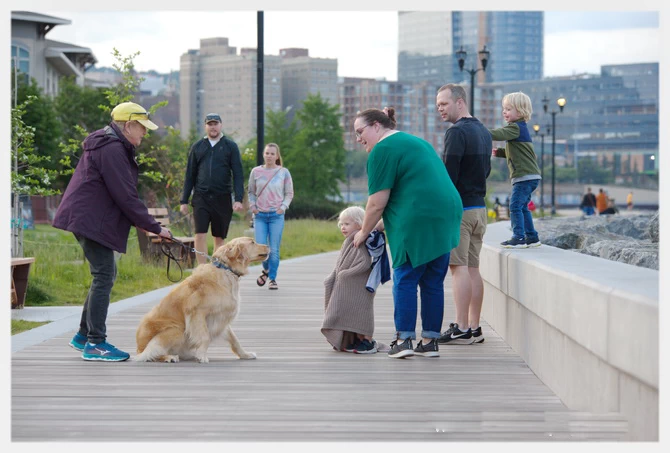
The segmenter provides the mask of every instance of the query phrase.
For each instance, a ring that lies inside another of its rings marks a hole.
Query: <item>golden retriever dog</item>
[[[142,319],[136,333],[137,351],[134,361],[150,361],[177,362],[181,359],[185,360],[194,359],[202,363],[208,363],[207,351],[211,342],[222,334],[229,343],[233,352],[241,359],[255,359],[256,355],[243,349],[231,328],[231,324],[238,314],[240,301],[239,278],[247,273],[250,262],[266,259],[269,253],[269,246],[258,244],[250,237],[241,237],[233,240],[215,250],[212,262],[198,266],[189,277],[179,284],[148,313]]]

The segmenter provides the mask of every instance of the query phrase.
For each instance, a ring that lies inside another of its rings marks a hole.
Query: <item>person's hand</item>
[[[368,235],[362,234],[364,233],[360,230],[356,232],[356,233],[353,240],[353,245],[354,247],[358,247],[365,243],[366,239],[367,239]]]
[[[159,234],[160,237],[163,237],[167,239],[171,239],[172,238],[172,234],[169,229],[165,228],[166,227],[161,227],[161,231]],[[184,206],[183,204],[182,206]]]
[[[188,204],[181,204],[180,206],[180,210],[181,214],[186,215],[189,213]]]
[[[253,208],[252,209],[252,213],[255,215],[259,213],[258,209],[255,207]]]
[[[235,202],[233,205],[233,210],[237,212],[239,212],[243,210],[243,206],[242,203],[238,202]]]
[[[496,157],[497,150],[498,149],[494,148],[492,150],[492,156],[495,157]]]
[[[279,215],[285,214],[283,213],[286,212],[282,209],[281,208],[277,209],[276,213]]]

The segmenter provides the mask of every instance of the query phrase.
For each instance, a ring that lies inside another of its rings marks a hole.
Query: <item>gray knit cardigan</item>
[[[324,282],[325,288],[325,314],[321,331],[331,345],[337,350],[342,350],[355,341],[355,333],[363,335],[372,336],[374,331],[374,309],[373,302],[375,294],[365,289],[371,270],[371,264],[372,260],[365,246],[357,247],[352,246],[354,233],[344,240],[334,269]]]

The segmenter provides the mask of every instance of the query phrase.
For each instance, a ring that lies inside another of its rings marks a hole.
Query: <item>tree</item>
[[[339,105],[332,106],[319,94],[313,95],[309,94],[302,107],[296,114],[300,129],[295,138],[295,145],[290,147],[285,159],[290,162],[290,169],[294,183],[296,197],[305,197],[315,199],[323,199],[327,197],[340,197],[338,182],[345,182],[345,154],[342,128],[340,124]]]
[[[103,91],[105,97],[107,101],[97,106],[104,116],[110,118],[112,108],[121,103],[131,101],[139,90],[140,83],[145,79],[136,76],[133,59],[140,53],[138,52],[125,57],[114,47],[112,54],[117,61],[112,65],[122,76],[122,80],[118,85]],[[149,168],[156,162],[155,156],[158,152],[158,139],[150,134],[137,149],[136,159],[140,168],[140,184],[144,183],[144,178],[154,183],[161,181],[163,177],[161,173]],[[68,139],[66,143],[61,143],[60,147],[63,155],[61,162],[65,168],[69,168],[69,173],[73,172],[81,152],[81,144],[89,132],[82,126],[75,124],[74,128],[77,136]],[[151,106],[148,110],[150,115],[160,108],[168,104],[166,100]]]
[[[24,79],[19,79],[18,90],[18,103],[23,105],[24,109],[21,118],[22,121],[34,128],[35,132],[32,145],[36,155],[49,158],[42,161],[43,167],[53,170],[57,170],[60,152],[59,148],[59,144],[62,138],[62,129],[53,100],[49,96],[45,95],[34,79],[30,79],[30,84],[26,84],[21,81]],[[32,99],[28,102],[25,102],[29,97]]]
[[[38,100],[36,96],[28,95],[26,99],[11,110],[11,124],[12,128],[11,145],[11,189],[13,197],[12,234],[12,257],[23,256],[23,224],[19,201],[19,196],[23,194],[32,195],[50,195],[59,192],[51,186],[60,172],[53,169],[47,168],[51,160],[50,156],[40,155],[35,147],[35,127],[29,125],[23,120],[29,106]]]
[[[581,158],[578,163],[578,173],[579,181],[592,184],[606,184],[612,182],[613,180],[612,166],[605,161],[603,161],[603,165],[598,165],[595,159],[587,158]]]
[[[108,112],[99,106],[106,105],[108,101],[103,88],[82,87],[78,85],[73,77],[64,78],[60,83],[59,92],[54,101],[57,113],[63,128],[63,137],[65,141],[79,137],[79,130],[75,126],[91,131],[103,128],[111,120]]]

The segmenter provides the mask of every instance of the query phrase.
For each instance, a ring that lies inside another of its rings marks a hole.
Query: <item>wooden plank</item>
[[[77,326],[69,333],[12,355],[12,441],[90,440],[88,433],[95,429],[97,441],[183,440],[202,441],[504,441],[587,441],[619,440],[626,432],[627,424],[619,414],[586,414],[569,411],[489,325],[482,323],[486,342],[473,346],[441,346],[439,358],[414,357],[402,360],[390,359],[385,354],[357,355],[333,351],[319,330],[323,319],[323,281],[335,264],[336,252],[282,262],[278,274],[279,291],[271,291],[254,283],[260,267],[256,266],[241,281],[242,307],[233,327],[244,348],[258,354],[258,360],[246,361],[235,359],[225,341],[217,339],[209,350],[210,364],[183,362],[176,364],[124,362],[120,363],[85,362],[67,345]],[[156,300],[108,317],[109,342],[133,353],[135,331],[142,316],[155,304]],[[375,339],[388,344],[394,332],[391,281],[379,289],[375,301]],[[445,282],[446,299],[444,325],[454,318],[450,274]],[[98,418],[82,416],[72,423],[72,414],[89,413],[91,407],[104,416],[104,430],[100,430]],[[157,270],[157,278],[163,278],[162,270]]]

